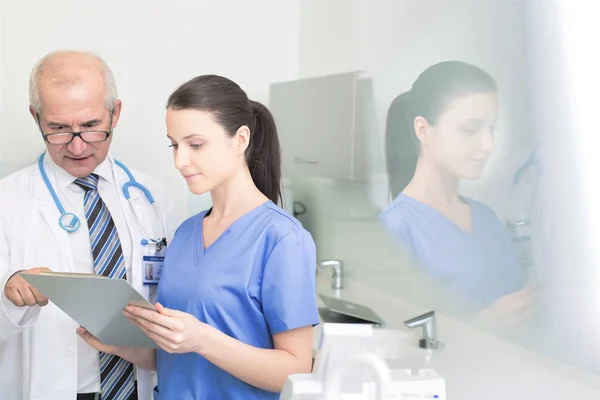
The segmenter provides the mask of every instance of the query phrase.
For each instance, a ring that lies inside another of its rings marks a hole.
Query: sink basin
[[[378,356],[385,360],[392,369],[409,369],[426,368],[433,356],[441,351],[434,351],[420,348],[418,344],[419,336],[414,332],[410,332],[381,328],[375,328],[373,331],[373,338],[372,351]]]
[[[395,330],[391,329],[374,327],[372,330],[372,337],[366,338],[360,346],[369,352],[371,352],[386,361],[391,369],[408,369],[431,368],[432,359],[444,350],[430,350],[420,348],[418,344],[419,338],[417,332]],[[321,340],[323,325],[315,327],[313,348],[315,357],[318,353],[321,346]]]
[[[371,344],[369,349],[377,355],[390,362],[390,366],[394,368],[416,368],[425,367],[434,352],[419,347],[419,331],[403,331],[380,327],[373,327],[373,339],[370,340]],[[315,354],[320,347],[320,343],[323,323],[358,324],[370,324],[364,320],[343,315],[329,310],[325,308],[319,308],[321,324],[315,327],[313,347]],[[401,363],[400,360],[405,360],[405,363]],[[417,365],[413,361],[419,361]]]
[[[376,356],[387,364],[394,380],[399,377],[400,370],[414,370],[431,368],[430,359],[434,355],[431,350],[419,348],[419,332],[398,330],[368,326],[364,324],[351,324],[335,323],[318,326],[314,335],[320,339],[323,328],[328,332],[328,340],[323,343],[323,350],[316,353],[316,360],[313,378],[318,381],[325,381],[341,368],[347,365],[346,359],[366,352]],[[364,368],[354,368],[346,371],[341,379],[341,387],[347,396],[363,394],[363,398],[366,389],[365,385],[372,385],[372,371]]]

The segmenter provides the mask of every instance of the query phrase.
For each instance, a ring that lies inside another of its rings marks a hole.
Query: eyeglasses
[[[45,134],[41,126],[39,114],[36,115],[38,126],[45,141],[50,144],[55,145],[62,145],[71,143],[77,136],[83,141],[87,143],[97,143],[106,141],[112,133],[113,110],[110,110],[110,115],[109,130],[94,130],[75,132],[61,132]]]

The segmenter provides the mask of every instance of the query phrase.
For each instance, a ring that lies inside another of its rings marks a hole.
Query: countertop
[[[436,317],[439,338],[444,344],[444,350],[423,361],[415,361],[411,368],[427,366],[435,369],[445,378],[448,400],[559,400],[600,399],[600,377],[575,368],[464,323],[437,313]],[[343,289],[339,290],[331,289],[331,277],[320,272],[317,276],[317,292],[368,306],[384,319],[387,328],[405,331],[413,335],[416,349],[421,331],[407,329],[402,322],[415,316],[431,311],[397,297],[388,295],[362,282],[350,279],[345,280]],[[317,348],[320,336],[320,327],[315,328],[315,349]],[[324,306],[319,298],[319,306]]]

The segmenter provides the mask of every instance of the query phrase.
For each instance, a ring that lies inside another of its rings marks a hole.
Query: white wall
[[[165,130],[164,109],[168,95],[180,84],[197,75],[211,73],[225,75],[240,84],[253,99],[267,102],[268,86],[271,81],[296,79],[298,72],[298,3],[266,0],[256,2],[230,1],[107,0],[92,3],[70,0],[55,0],[48,2],[25,0],[5,0],[3,8],[4,20],[1,56],[4,61],[0,77],[2,84],[0,96],[4,101],[0,116],[0,173],[4,174],[32,162],[43,149],[43,142],[28,111],[28,77],[33,64],[46,53],[58,49],[92,50],[102,56],[113,67],[123,105],[122,118],[116,131],[112,149],[113,154],[130,166],[155,175],[169,184],[180,206],[189,214],[208,204],[208,198],[199,199],[189,195],[187,187],[174,168]]]
[[[367,38],[362,29],[367,21],[361,13],[363,7],[377,7],[380,1],[367,3],[362,0],[303,0],[301,4],[299,34],[299,76],[304,77],[310,77],[364,69],[364,45]]]

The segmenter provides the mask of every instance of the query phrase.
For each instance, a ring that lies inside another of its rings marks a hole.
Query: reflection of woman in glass
[[[530,294],[523,271],[519,267],[508,233],[490,208],[479,202],[462,196],[458,193],[459,179],[476,179],[480,177],[493,147],[495,126],[498,116],[499,103],[496,85],[492,77],[477,67],[461,62],[442,62],[426,69],[414,83],[410,91],[397,97],[389,108],[386,137],[386,156],[391,193],[394,199],[381,216],[386,228],[401,240],[421,267],[473,313],[487,309],[488,313],[508,324],[519,322],[530,311]]]

